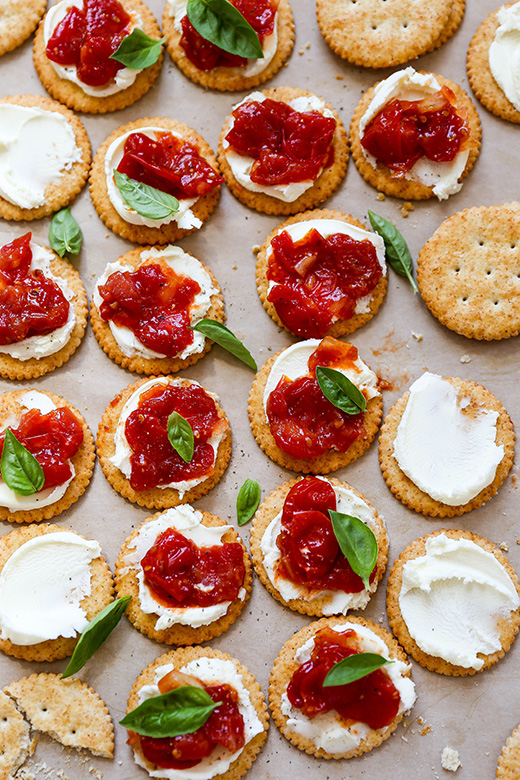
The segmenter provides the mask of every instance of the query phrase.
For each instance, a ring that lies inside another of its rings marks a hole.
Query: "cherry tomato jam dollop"
[[[310,659],[299,667],[293,675],[287,689],[287,695],[292,705],[301,710],[309,719],[319,714],[335,710],[342,719],[365,723],[372,729],[386,728],[392,722],[398,713],[400,701],[400,694],[385,671],[378,669],[360,680],[341,686],[323,687],[323,682],[327,674],[334,665],[345,658],[364,651],[358,649],[356,630],[350,629],[340,632],[325,628],[316,634]]]
[[[286,229],[274,237],[271,243],[272,251],[268,261],[267,279],[276,284],[267,295],[282,322],[289,331],[303,338],[322,338],[335,321],[349,319],[354,315],[357,299],[367,295],[374,289],[383,273],[373,243],[367,239],[356,240],[343,233],[332,234],[325,238],[314,227],[295,243]]]

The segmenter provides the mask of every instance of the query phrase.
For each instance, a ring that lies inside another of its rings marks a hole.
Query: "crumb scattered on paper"
[[[508,545],[505,541],[501,541],[498,546],[501,550],[508,553],[509,549]]]
[[[471,362],[471,358],[469,354],[465,354],[461,356],[460,361],[462,363],[467,363]]]
[[[385,199],[385,194],[381,192],[378,192],[376,196],[376,200],[380,201],[384,201]]]
[[[441,762],[443,769],[454,772],[462,765],[457,750],[448,746],[445,746],[442,752]]]
[[[254,245],[252,248],[253,255],[254,254],[258,254],[259,250],[260,252],[261,246],[259,245]]]
[[[419,342],[423,340],[423,334],[415,332],[416,331],[411,331],[414,338]]]
[[[414,205],[410,202],[405,202],[402,207],[401,212],[401,214],[403,218],[407,218],[409,213],[410,212],[414,210]]]

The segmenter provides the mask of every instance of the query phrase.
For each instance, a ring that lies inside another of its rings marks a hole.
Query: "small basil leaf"
[[[248,478],[241,487],[236,500],[237,521],[239,526],[244,525],[250,521],[254,515],[259,504],[261,495],[260,484],[256,481]]]
[[[9,428],[5,432],[5,437],[0,462],[0,469],[3,480],[10,489],[18,495],[27,496],[32,495],[42,489],[45,481],[43,469],[37,460],[18,440]]]
[[[378,654],[372,653],[357,653],[347,657],[335,664],[328,672],[323,682],[323,687],[339,686],[348,684],[367,676],[378,669],[388,664],[393,663],[393,661],[385,658]]]
[[[238,10],[227,0],[188,0],[186,11],[189,20],[198,33],[205,39],[227,52],[241,57],[259,59],[265,57],[257,34]]]
[[[392,269],[399,275],[407,277],[415,293],[419,291],[413,277],[413,264],[410,252],[405,240],[402,235],[392,223],[369,210],[368,214],[371,225],[375,232],[379,234],[384,240],[387,260]]]
[[[114,172],[115,183],[125,203],[132,208],[138,213],[146,218],[158,220],[166,218],[179,210],[179,202],[176,198],[149,185],[132,179],[125,174],[115,171]]]
[[[85,664],[106,640],[119,623],[132,596],[126,596],[109,604],[92,619],[81,635],[62,677],[64,679],[74,674],[82,668]]]
[[[210,319],[202,319],[191,328],[197,331],[208,337],[235,356],[253,370],[257,372],[258,368],[256,362],[249,351],[227,327],[217,321]]]
[[[49,240],[52,248],[62,259],[66,254],[77,255],[80,251],[82,245],[83,235],[80,227],[72,215],[70,209],[70,205],[55,214],[52,218],[49,230]]]
[[[376,537],[370,528],[358,518],[331,510],[328,510],[335,535],[341,550],[347,559],[352,569],[363,581],[365,588],[369,588],[369,577],[376,564],[378,552],[378,546]]]
[[[318,366],[316,369],[316,378],[321,389],[326,398],[335,406],[350,415],[358,414],[366,410],[366,399],[362,392],[343,374],[339,371],[328,367]]]
[[[192,460],[194,451],[194,437],[192,428],[189,422],[183,416],[176,412],[172,412],[168,417],[167,426],[167,431],[168,439],[171,445],[184,461],[188,463]]]
[[[111,58],[134,70],[141,70],[154,64],[159,58],[161,53],[162,45],[166,40],[165,36],[159,40],[151,38],[138,28],[134,28],[131,33],[122,40],[118,48],[110,57]]]
[[[119,723],[125,727],[141,735],[157,738],[165,738],[194,733],[205,723],[213,711],[222,702],[214,702],[206,691],[195,686],[182,686],[172,691],[145,700],[136,708],[127,714]]]

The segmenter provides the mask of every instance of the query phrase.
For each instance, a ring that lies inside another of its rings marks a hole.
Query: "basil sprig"
[[[166,40],[165,36],[159,40],[151,38],[138,28],[134,28],[129,35],[122,40],[118,48],[110,57],[131,69],[140,70],[148,67],[154,64],[160,57],[162,46]]]
[[[55,214],[52,218],[49,230],[49,239],[52,249],[62,258],[67,254],[76,255],[80,252],[82,244],[83,236],[80,226],[71,214],[70,205]]]
[[[82,668],[85,664],[106,640],[120,621],[132,596],[125,596],[109,604],[93,618],[81,635],[62,677],[64,679],[74,674]]]
[[[376,564],[378,552],[378,546],[376,537],[370,528],[358,518],[329,509],[329,515],[331,519],[333,530],[341,550],[347,559],[352,569],[362,580],[365,588],[369,588],[369,578]]]
[[[362,392],[345,375],[338,371],[329,367],[318,366],[316,369],[316,378],[321,389],[326,398],[335,406],[350,415],[358,414],[366,410],[366,399]]]
[[[323,687],[339,686],[348,684],[367,676],[381,667],[394,662],[378,654],[372,653],[358,653],[349,656],[336,663],[328,672],[323,682]]]
[[[236,504],[237,522],[239,526],[244,525],[250,521],[254,515],[259,504],[261,495],[261,491],[259,483],[255,480],[248,478],[241,487],[237,496]]]
[[[205,39],[227,52],[244,58],[259,59],[265,57],[257,34],[241,13],[227,0],[188,0],[186,11],[189,20],[197,32]]]
[[[403,236],[391,222],[369,210],[368,214],[371,225],[375,232],[379,234],[384,240],[387,261],[394,271],[399,275],[407,277],[415,293],[419,291],[413,277],[413,264],[410,251]]]
[[[258,370],[256,362],[249,351],[229,329],[221,323],[211,319],[202,319],[191,328],[203,334],[228,351],[244,363],[254,371]]]
[[[179,201],[174,197],[158,189],[146,184],[132,179],[125,174],[122,174],[116,170],[114,174],[115,183],[125,203],[145,218],[157,220],[166,218],[179,210]]]
[[[35,457],[18,440],[9,428],[7,427],[0,462],[0,469],[3,480],[10,489],[18,495],[27,496],[32,495],[42,489],[45,481],[45,477],[42,467]]]
[[[127,714],[119,723],[125,727],[141,735],[157,738],[165,738],[194,733],[206,722],[213,711],[222,702],[214,702],[207,692],[197,686],[183,686],[171,691],[145,700],[136,708]]]
[[[192,428],[189,422],[183,416],[176,412],[172,412],[168,417],[167,426],[167,431],[168,439],[172,447],[187,464],[192,460],[194,452],[194,437]]]

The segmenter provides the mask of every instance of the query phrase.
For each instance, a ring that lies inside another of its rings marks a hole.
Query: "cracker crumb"
[[[301,56],[303,56],[304,52],[303,48],[302,50],[301,48],[298,53]]]
[[[460,361],[462,363],[467,363],[471,362],[471,358],[469,354],[465,354],[461,356]]]
[[[336,75],[335,79],[339,81],[344,80],[344,77],[341,75]]]
[[[419,342],[423,340],[423,334],[415,332],[416,331],[411,331],[414,338]]]
[[[381,201],[385,201],[386,197],[384,193],[380,192],[378,192],[376,196],[376,200]]]
[[[498,546],[501,550],[508,553],[509,549],[508,545],[505,541],[501,541]]]
[[[254,245],[252,248],[253,255],[254,254],[258,254],[259,250],[260,252],[261,246],[259,245]]]
[[[408,739],[404,736],[401,736],[402,741],[405,741],[403,742],[408,743]]]
[[[233,271],[234,270],[238,270],[236,269],[238,268],[236,264],[232,266]]]
[[[414,205],[410,202],[405,202],[402,207],[401,212],[401,214],[403,218],[407,218],[409,213],[409,212],[414,210]]]
[[[418,718],[417,716],[417,721],[418,725],[422,725],[426,722],[424,720],[420,715]]]
[[[306,50],[310,49],[311,45],[311,43],[310,42],[306,42],[305,47]]]
[[[441,762],[443,769],[454,772],[462,765],[459,756],[458,751],[451,747],[447,746],[442,750],[442,755]]]
[[[426,725],[426,726],[419,730],[419,734],[422,736],[424,736],[432,731],[432,730],[431,726]]]

